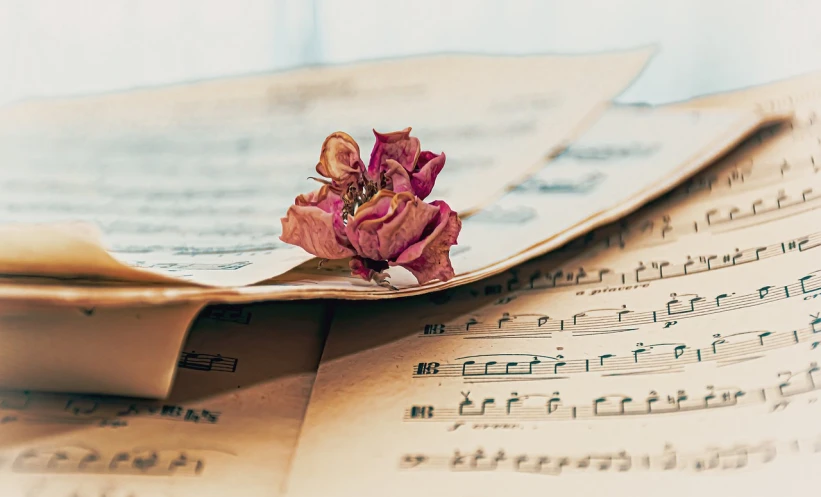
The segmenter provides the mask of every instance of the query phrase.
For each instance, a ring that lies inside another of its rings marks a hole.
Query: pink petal
[[[314,206],[319,208],[323,211],[333,214],[333,219],[332,223],[337,237],[343,244],[347,244],[347,239],[344,222],[341,215],[342,209],[344,203],[340,196],[332,192],[333,191],[327,185],[307,194],[302,194],[296,197],[294,204],[297,206]]]
[[[354,256],[349,262],[349,265],[352,275],[358,276],[367,281],[371,281],[376,273],[383,271],[389,267],[387,263],[383,261],[376,261],[369,259],[364,259],[358,256]]]
[[[435,181],[438,175],[444,166],[446,157],[444,152],[438,155],[428,151],[425,151],[420,154],[417,164],[416,169],[412,174],[411,179],[412,188],[415,194],[421,199],[425,199],[430,193],[434,187]]]
[[[380,173],[384,171],[384,164],[388,159],[392,159],[398,162],[406,171],[411,172],[413,171],[420,153],[420,143],[418,139],[410,136],[411,127],[407,127],[404,130],[383,134],[373,130],[376,139],[376,142],[372,151],[368,167],[368,174],[373,178],[378,178]]]
[[[345,185],[358,178],[364,170],[364,164],[361,159],[358,144],[347,133],[337,132],[330,135],[325,139],[320,156],[320,161],[316,166],[317,173],[324,177],[329,178],[338,184]]]
[[[388,181],[386,188],[398,193],[409,191],[413,191],[412,183],[407,171],[396,161],[392,159],[385,160],[385,176]]]
[[[341,217],[340,210],[333,210],[334,206],[342,201],[335,195],[330,193],[327,186],[323,186],[320,190],[296,197],[295,204],[288,209],[285,217],[281,219],[282,225],[282,234],[280,238],[283,242],[302,247],[306,251],[318,257],[329,259],[339,259],[353,256],[354,252],[348,245]]]
[[[347,232],[352,244],[360,256],[376,260],[392,260],[403,252],[406,248],[420,239],[426,228],[438,214],[438,208],[422,202],[410,192],[397,193],[382,189],[376,197],[362,206],[347,227]]]
[[[414,197],[412,193],[407,192],[397,195],[394,199],[395,208],[391,216],[380,225],[375,233],[378,239],[380,258],[390,261],[395,259],[411,245],[417,242],[423,235],[427,226],[438,216],[438,209]],[[362,226],[366,229],[370,226]]]
[[[439,208],[438,219],[432,224],[433,228],[423,239],[407,248],[391,265],[399,265],[405,267],[416,277],[420,285],[434,280],[447,281],[454,277],[454,271],[449,258],[450,247],[457,244],[458,235],[461,229],[461,222],[457,214],[443,201],[434,201],[430,205]]]
[[[374,246],[376,240],[371,237],[366,237],[360,241],[361,232],[358,228],[360,223],[376,219],[381,219],[388,215],[393,197],[393,192],[386,190],[380,190],[376,195],[367,202],[358,208],[353,218],[349,218],[346,228],[346,235],[354,249],[360,254],[370,258],[377,258],[366,254],[374,254],[378,253],[378,247]]]

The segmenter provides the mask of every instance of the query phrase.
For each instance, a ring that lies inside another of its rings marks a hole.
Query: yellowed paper
[[[289,496],[384,496],[455,495],[487,496],[533,493],[537,488],[564,495],[783,495],[797,495],[815,487],[815,471],[821,463],[821,434],[817,428],[818,413],[821,271],[817,258],[820,181],[817,176],[820,98],[801,99],[817,86],[809,79],[784,91],[781,84],[751,92],[747,99],[729,94],[744,108],[771,101],[793,101],[796,117],[789,124],[759,134],[719,164],[633,216],[580,240],[572,249],[529,262],[491,280],[423,298],[353,305],[335,319],[318,373],[289,482]]]
[[[678,184],[726,153],[753,131],[763,125],[783,118],[783,112],[766,114],[747,110],[691,110],[625,107],[611,109],[589,130],[554,160],[546,163],[525,182],[463,221],[458,243],[450,250],[456,277],[450,281],[419,286],[411,275],[402,268],[391,268],[391,282],[398,290],[387,289],[351,276],[346,261],[331,261],[318,268],[315,260],[263,284],[236,289],[144,288],[76,286],[72,289],[58,287],[35,287],[33,281],[23,289],[0,287],[0,294],[7,298],[27,298],[82,299],[95,302],[183,300],[236,301],[259,299],[294,299],[317,298],[376,299],[404,297],[453,287],[503,272],[519,263],[557,248],[572,238],[629,213]]]
[[[179,366],[171,396],[161,401],[130,398],[0,391],[0,494],[4,497],[129,496],[152,497],[172,497],[241,495],[251,497],[277,496],[289,466],[323,341],[323,307],[312,302],[207,308],[200,316],[178,357]],[[157,360],[151,354],[144,355],[146,361]],[[122,371],[141,378],[138,371]]]
[[[163,398],[171,391],[177,357],[192,321],[204,304],[195,302],[148,306],[112,307],[85,306],[69,307],[39,303],[4,301],[0,303],[0,389],[34,390],[125,395],[149,398]]]
[[[219,287],[241,286],[268,279],[313,258],[302,250],[279,242],[280,220],[296,195],[318,187],[310,180],[325,136],[344,129],[358,141],[366,161],[373,142],[372,129],[388,131],[411,126],[426,150],[447,152],[447,173],[441,176],[431,198],[443,198],[459,212],[469,213],[498,195],[506,185],[516,184],[555,149],[568,142],[603,110],[606,102],[624,88],[644,66],[652,49],[598,55],[513,57],[443,56],[301,70],[280,74],[54,102],[35,102],[6,109],[0,116],[0,172],[0,222],[13,223],[95,222],[103,234],[103,246],[121,265],[115,268],[104,255],[96,265],[82,264],[83,275],[142,281],[153,275],[155,281],[177,280]],[[36,250],[10,250],[0,244],[0,272],[15,274],[30,273],[42,265],[41,275],[64,276],[74,257],[89,258],[71,248],[71,241],[50,232],[52,248],[48,255]],[[468,182],[473,186],[468,190],[458,187]],[[0,238],[11,235],[0,229]]]

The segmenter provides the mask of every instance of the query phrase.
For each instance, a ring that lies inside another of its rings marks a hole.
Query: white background
[[[596,51],[656,44],[662,49],[636,83],[619,100],[658,103],[771,81],[821,68],[821,0],[494,0],[0,0],[0,105],[29,97],[92,93],[275,70],[304,64],[333,63],[410,54],[452,51],[502,53],[571,52]]]

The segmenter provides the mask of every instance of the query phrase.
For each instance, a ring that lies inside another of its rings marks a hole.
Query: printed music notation
[[[593,295],[629,289],[622,285],[640,285],[646,288],[649,282],[676,278],[744,265],[779,256],[806,252],[821,245],[821,232],[816,232],[785,241],[718,254],[687,256],[685,261],[678,263],[671,263],[667,261],[641,262],[629,271],[621,271],[611,268],[589,269],[580,268],[573,270],[567,268],[545,271],[537,269],[524,278],[519,278],[519,270],[515,269],[511,270],[505,283],[486,284],[482,291],[471,287],[465,289],[472,297],[487,296],[520,291],[562,289],[598,285],[617,285],[598,289],[577,291],[578,295]]]
[[[617,244],[622,248],[629,242],[638,244],[633,247],[643,246],[641,240],[664,240],[708,231],[719,232],[738,228],[737,223],[743,222],[745,228],[777,219],[782,219],[821,208],[821,196],[809,186],[798,192],[787,194],[783,190],[771,197],[763,197],[753,200],[749,204],[710,209],[704,212],[702,219],[676,223],[666,214],[658,221],[647,219],[643,221],[633,231],[620,232],[618,242],[609,239],[605,241],[608,247]]]
[[[491,206],[478,212],[470,217],[470,222],[490,224],[524,224],[538,218],[538,213],[534,208],[523,206],[519,206],[509,209],[504,208],[498,205],[491,205]],[[451,255],[454,255],[451,251]]]
[[[252,315],[251,311],[246,306],[232,305],[213,305],[206,308],[201,315],[202,318],[217,321],[233,322],[238,324],[249,325]]]
[[[199,371],[236,372],[238,358],[224,357],[219,354],[218,355],[197,353],[195,351],[187,352],[183,351],[178,362],[178,368],[190,369]]]
[[[606,176],[599,172],[593,172],[573,180],[547,180],[542,178],[534,177],[528,179],[517,186],[511,189],[511,193],[557,194],[557,193],[568,194],[589,194],[605,181]]]
[[[814,192],[812,187],[804,186],[788,194],[783,190],[755,199],[744,205],[726,206],[719,208],[706,208],[702,218],[687,221],[675,222],[669,214],[662,214],[655,217],[647,217],[649,207],[644,210],[644,215],[637,218],[627,218],[590,232],[557,249],[557,252],[571,252],[596,250],[621,249],[649,247],[660,243],[673,241],[680,237],[707,232],[719,233],[740,228],[746,228],[769,222],[787,218],[818,209],[821,205],[816,202],[821,196]]]
[[[529,422],[582,420],[610,418],[614,416],[644,416],[691,412],[734,407],[740,407],[765,404],[770,405],[772,410],[785,409],[794,397],[821,390],[821,372],[816,363],[811,363],[807,369],[794,373],[787,371],[778,374],[778,383],[772,386],[747,390],[736,388],[717,388],[711,385],[705,388],[706,393],[692,396],[679,389],[675,395],[662,395],[653,390],[643,399],[635,399],[625,394],[607,394],[592,400],[588,405],[564,405],[558,392],[550,394],[520,394],[513,392],[509,398],[499,403],[492,397],[476,400],[470,399],[470,392],[462,392],[462,401],[455,407],[424,405],[414,405],[405,410],[403,420],[417,422],[448,422],[474,420],[488,421]],[[456,424],[451,431],[462,425]]]
[[[137,449],[104,453],[95,449],[79,445],[71,445],[48,448],[34,448],[21,451],[12,461],[9,469],[15,473],[74,474],[96,474],[162,476],[199,476],[204,472],[205,460],[201,457],[191,456],[192,451],[180,450],[161,450]]]
[[[555,156],[556,159],[571,159],[575,161],[586,161],[595,162],[608,161],[633,157],[650,157],[654,155],[662,149],[662,143],[656,143],[646,144],[642,143],[629,143],[621,145],[606,144],[594,145],[586,145],[572,144]]]
[[[584,269],[573,271],[558,270],[550,274],[536,274],[524,289],[552,288],[611,283],[617,284],[649,282],[697,274],[751,263],[779,256],[805,252],[821,246],[821,232],[817,232],[785,241],[741,250],[736,248],[733,253],[715,254],[694,257],[688,256],[686,260],[678,264],[672,264],[666,261],[651,262],[646,265],[641,261],[632,271],[619,273],[609,269],[591,271],[589,275]],[[537,285],[540,279],[546,280],[547,285]]]
[[[810,327],[780,332],[764,330],[746,331],[726,334],[718,333],[713,334],[711,343],[696,347],[677,342],[663,343],[637,343],[636,348],[622,354],[608,353],[590,358],[570,359],[562,355],[550,356],[523,353],[503,354],[486,354],[456,358],[460,362],[444,363],[433,361],[417,363],[413,368],[412,378],[462,378],[468,382],[499,381],[517,381],[525,377],[529,379],[545,378],[552,379],[580,373],[596,373],[607,376],[634,375],[638,373],[655,374],[682,372],[687,365],[716,361],[718,365],[735,364],[760,358],[767,352],[809,342],[811,350],[816,350],[821,344],[821,313],[810,316]]]
[[[673,293],[663,308],[651,311],[632,311],[623,306],[617,309],[592,309],[577,313],[568,318],[556,319],[546,314],[505,314],[482,322],[473,317],[461,325],[425,324],[418,336],[427,337],[457,336],[489,338],[548,338],[555,332],[572,332],[574,336],[589,336],[637,331],[639,326],[657,323],[669,327],[681,320],[750,308],[790,299],[801,298],[805,300],[813,299],[820,295],[821,285],[821,270],[815,270],[799,278],[797,282],[781,286],[765,285],[748,294],[724,293],[707,298],[694,294],[680,295]]]
[[[755,444],[739,444],[727,447],[712,447],[702,451],[679,453],[668,443],[659,454],[631,454],[626,451],[603,452],[574,456],[531,453],[524,454],[518,453],[508,454],[505,450],[487,451],[481,448],[470,451],[456,449],[452,455],[415,453],[400,456],[399,470],[446,470],[456,472],[512,471],[518,473],[558,476],[567,471],[585,471],[608,472],[689,470],[699,473],[718,470],[735,470],[771,462],[779,456],[803,456],[817,454],[821,449],[821,436],[807,439],[780,442],[766,441]]]
[[[691,179],[681,185],[665,198],[669,199],[683,197],[690,197],[699,193],[710,193],[729,191],[744,191],[769,186],[777,182],[816,174],[821,166],[821,157],[817,158],[813,155],[799,157],[785,158],[778,162],[773,162],[765,164],[754,164],[750,163],[736,167],[720,174],[707,172]]]
[[[195,263],[152,263],[144,261],[131,261],[127,264],[133,267],[151,269],[159,269],[172,272],[181,271],[232,271],[241,269],[252,264],[250,261],[240,261],[228,263],[217,264]]]
[[[23,392],[0,392],[0,426],[9,423],[29,423],[82,424],[105,427],[121,427],[128,423],[128,418],[152,419],[202,424],[218,424],[221,413],[215,410],[202,408],[195,408],[179,405],[152,403],[125,403],[100,397],[87,396],[69,397],[53,397]]]

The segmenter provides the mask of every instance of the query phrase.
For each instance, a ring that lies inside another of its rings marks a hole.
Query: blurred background
[[[28,98],[105,92],[270,71],[306,65],[327,64],[418,54],[457,52],[505,54],[589,52],[657,45],[659,51],[643,75],[618,100],[622,102],[665,103],[707,93],[764,83],[821,68],[821,2],[817,0],[420,0],[409,1],[349,0],[0,0],[0,105]]]

